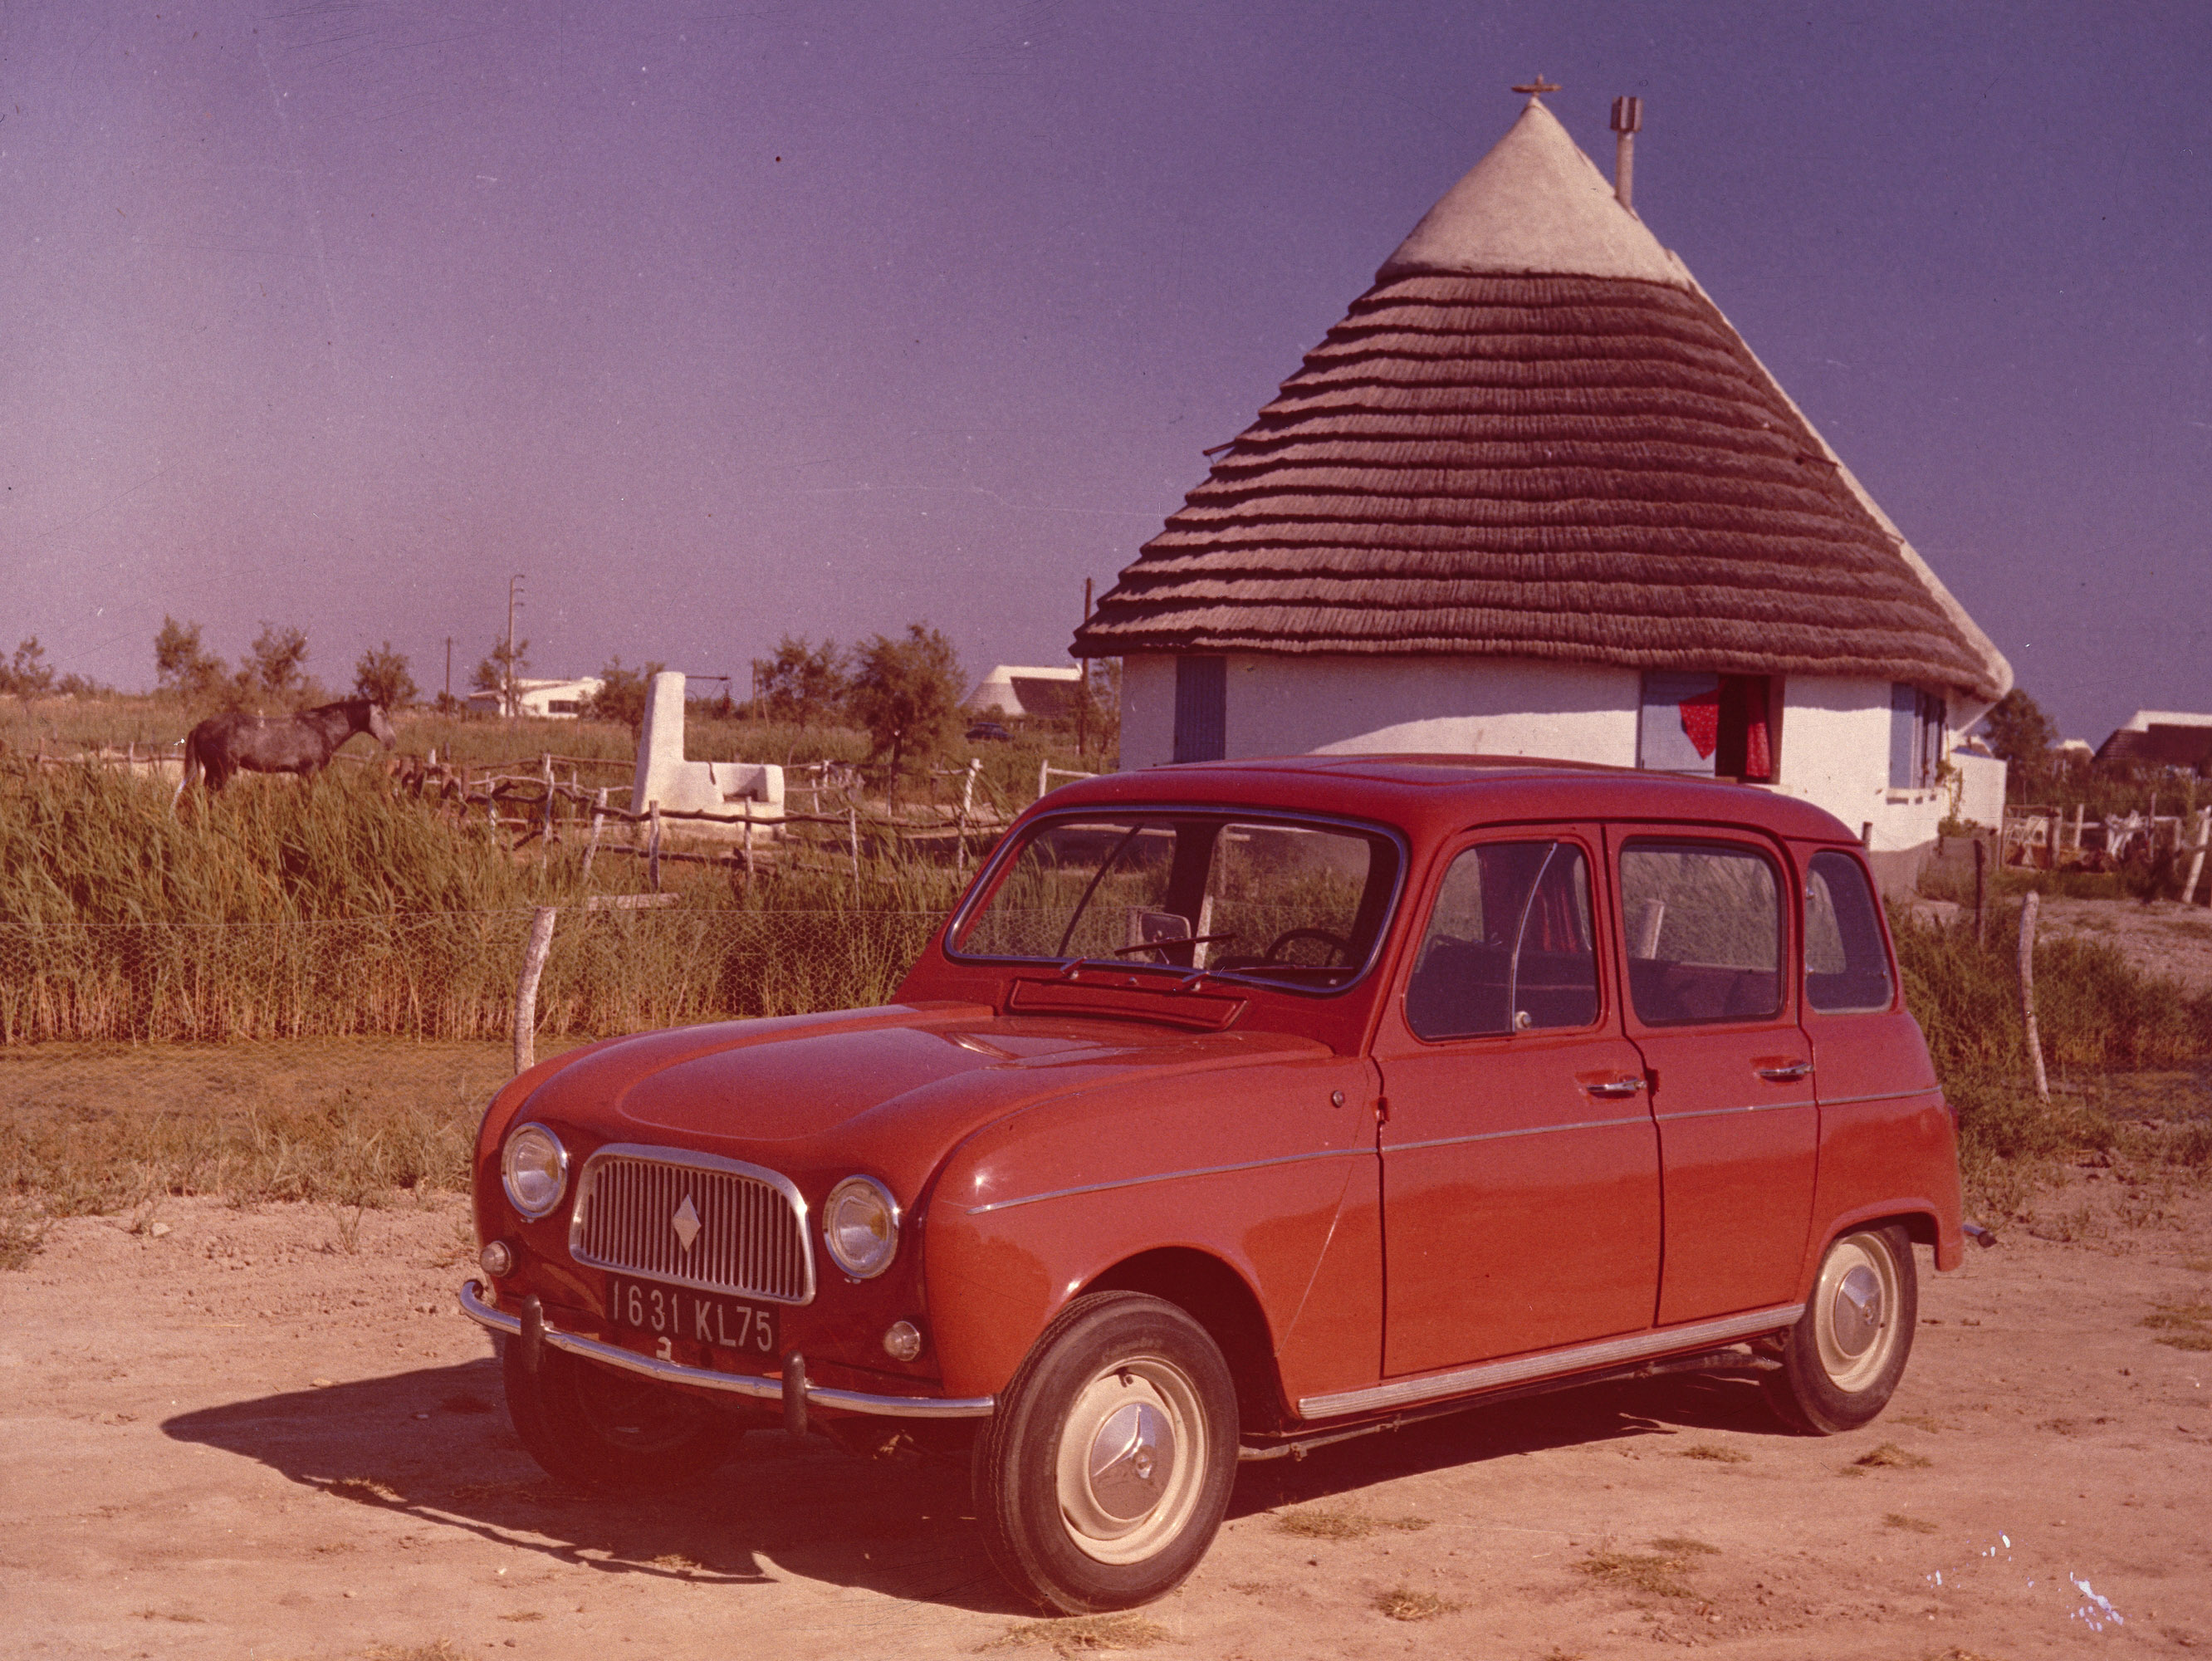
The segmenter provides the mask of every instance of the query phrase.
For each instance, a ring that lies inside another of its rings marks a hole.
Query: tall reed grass
[[[19,770],[0,777],[0,1043],[103,1039],[139,1042],[373,1035],[466,1039],[507,1031],[518,965],[535,907],[566,907],[539,993],[539,1030],[557,1036],[876,1002],[886,996],[960,891],[958,870],[864,850],[860,870],[794,869],[796,857],[750,883],[729,868],[669,863],[666,885],[682,902],[673,910],[584,910],[591,890],[641,885],[643,861],[603,855],[588,881],[579,843],[519,858],[486,826],[392,794],[380,778],[330,775],[308,789],[288,779],[241,781],[221,796],[189,795],[180,813],[158,783],[95,769]]]

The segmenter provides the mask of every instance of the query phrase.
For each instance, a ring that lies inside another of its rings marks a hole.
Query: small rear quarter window
[[[1822,850],[1808,861],[1804,937],[1806,999],[1811,1008],[1823,1013],[1863,1013],[1887,1008],[1893,999],[1893,985],[1875,901],[1863,869],[1850,855]]]

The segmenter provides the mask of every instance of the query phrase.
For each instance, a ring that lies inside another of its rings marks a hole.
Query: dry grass
[[[1751,1456],[1737,1449],[1711,1443],[1696,1443],[1679,1451],[1678,1457],[1720,1463],[1742,1463],[1750,1462]]]
[[[1933,1462],[1924,1456],[1902,1448],[1893,1443],[1884,1443],[1860,1456],[1851,1463],[1854,1467],[1864,1469],[1918,1469],[1929,1467]]]
[[[2143,1317],[2141,1325],[2163,1333],[2157,1342],[2173,1348],[2193,1351],[2212,1350],[2212,1298],[2201,1294],[2192,1299],[2161,1302],[2154,1305],[2154,1312]]]
[[[1669,1597],[1692,1598],[1699,1595],[1682,1577],[1692,1566],[1686,1558],[1673,1554],[1638,1554],[1594,1550],[1575,1567],[1594,1579],[1626,1591]]]
[[[1915,1533],[1932,1534],[1939,1531],[1939,1525],[1931,1522],[1914,1518],[1903,1513],[1892,1512],[1885,1514],[1884,1524],[1890,1529]]]
[[[1462,1609],[1465,1605],[1436,1594],[1401,1586],[1381,1593],[1374,1599],[1372,1607],[1380,1614],[1392,1620],[1408,1622],[1431,1619]]]
[[[1278,1513],[1275,1522],[1276,1531],[1297,1537],[1335,1541],[1350,1541],[1366,1537],[1380,1530],[1419,1531],[1431,1526],[1430,1520],[1420,1517],[1379,1518],[1346,1508],[1308,1508]]]
[[[1018,1623],[1010,1628],[1003,1637],[983,1647],[985,1651],[1006,1648],[1048,1648],[1063,1656],[1143,1649],[1172,1640],[1170,1629],[1133,1610],[1114,1614],[1088,1615]]]
[[[326,1485],[325,1491],[333,1496],[369,1505],[396,1506],[407,1504],[405,1496],[397,1489],[379,1479],[359,1475],[334,1480]]]
[[[441,1638],[427,1644],[416,1646],[373,1646],[363,1652],[367,1661],[466,1661],[468,1652],[458,1646],[449,1639]]]

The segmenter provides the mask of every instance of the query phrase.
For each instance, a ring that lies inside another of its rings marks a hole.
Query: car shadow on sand
[[[605,1573],[727,1585],[768,1584],[782,1573],[987,1614],[1033,1615],[991,1568],[968,1503],[964,1468],[855,1458],[818,1435],[796,1444],[779,1429],[748,1432],[738,1456],[712,1476],[681,1493],[624,1500],[587,1494],[547,1477],[523,1451],[507,1421],[498,1362],[489,1359],[255,1398],[171,1417],[161,1427],[167,1436],[252,1458],[332,1498],[398,1513],[423,1524],[465,1530],[489,1542]]]
[[[167,1435],[253,1459],[338,1501],[360,1504],[604,1573],[735,1585],[770,1582],[767,1563],[790,1575],[990,1615],[1034,1614],[991,1569],[969,1501],[964,1465],[857,1459],[818,1435],[795,1444],[779,1429],[748,1432],[739,1455],[714,1475],[684,1493],[625,1500],[585,1494],[545,1476],[522,1450],[507,1420],[498,1362],[489,1359],[261,1397],[180,1415],[163,1422]],[[1231,1518],[1352,1493],[1403,1476],[1553,1447],[1704,1431],[1782,1435],[1755,1386],[1737,1380],[1682,1377],[1585,1388],[1441,1417],[1316,1450],[1309,1457],[1245,1463],[1228,1512]]]
[[[1792,1435],[1771,1412],[1756,1382],[1737,1378],[1677,1373],[1656,1378],[1587,1385],[1455,1412],[1318,1448],[1301,1460],[1287,1457],[1246,1464],[1229,1510],[1231,1518],[1344,1496],[1391,1480],[1555,1448],[1636,1439],[1696,1441],[1687,1432],[1715,1432],[1770,1439]]]

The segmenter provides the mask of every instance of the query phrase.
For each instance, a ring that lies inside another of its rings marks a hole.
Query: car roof
[[[1390,823],[1417,837],[1440,835],[1480,822],[1627,820],[1753,825],[1780,837],[1832,843],[1856,842],[1850,830],[1826,811],[1764,787],[1565,760],[1471,754],[1385,753],[1302,755],[1174,764],[1078,781],[1052,791],[1039,805],[1045,812],[1091,805],[1206,804],[1335,813]]]

